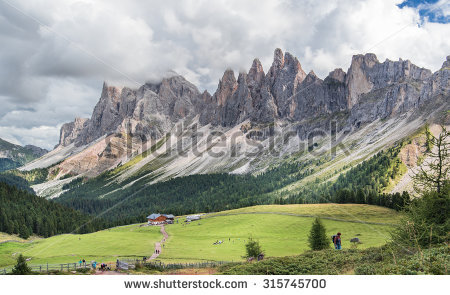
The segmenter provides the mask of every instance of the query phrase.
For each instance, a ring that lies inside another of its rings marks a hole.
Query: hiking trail
[[[164,237],[163,238],[160,242],[156,242],[155,245],[155,250],[152,255],[149,259],[150,260],[156,259],[160,254],[161,250],[161,244],[165,242],[168,238],[169,237],[165,229],[164,225],[161,225],[160,228],[161,228],[160,230]],[[160,253],[156,253],[156,250],[160,251],[158,252]]]

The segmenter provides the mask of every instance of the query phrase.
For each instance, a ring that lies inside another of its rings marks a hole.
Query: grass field
[[[87,261],[95,260],[99,262],[115,261],[117,256],[125,257],[139,257],[148,256],[152,254],[154,250],[154,244],[162,238],[159,227],[140,227],[137,225],[130,225],[128,226],[115,228],[94,233],[82,235],[61,235],[39,240],[32,243],[23,243],[11,242],[0,244],[0,266],[10,265],[15,263],[15,257],[14,253],[22,253],[25,257],[32,257],[31,264],[52,263],[68,263],[77,262],[83,258]]]
[[[166,262],[181,262],[205,260],[226,261],[240,261],[245,253],[245,243],[251,237],[258,240],[267,256],[286,256],[299,254],[308,249],[307,237],[313,220],[311,217],[301,217],[272,214],[242,214],[240,215],[219,216],[201,220],[188,225],[176,224],[166,226],[169,238],[162,253],[159,258]],[[361,241],[360,248],[364,248],[383,245],[389,238],[389,232],[390,226],[327,220],[322,220],[326,227],[328,237],[339,231],[343,234],[343,248],[350,248],[349,240],[354,237],[358,237]],[[224,242],[219,245],[212,245],[218,240]]]
[[[13,241],[24,242],[28,242],[33,240],[40,239],[39,237],[34,235],[25,240],[25,239],[20,238],[18,235],[12,235],[5,233],[0,232],[0,243],[7,241]]]
[[[308,249],[307,238],[313,219],[312,217],[285,215],[292,214],[333,218],[323,220],[329,237],[339,231],[343,234],[343,248],[350,248],[350,238],[359,237],[362,243],[357,247],[362,248],[384,245],[389,238],[390,224],[396,223],[400,215],[395,211],[377,206],[363,205],[351,205],[323,204],[319,205],[279,205],[257,206],[205,215],[204,219],[184,226],[183,218],[173,225],[165,225],[169,237],[158,260],[166,262],[225,261],[241,261],[244,254],[245,244],[249,237],[259,240],[267,256],[286,256],[299,254]],[[0,267],[14,264],[18,252],[31,259],[30,264],[61,263],[73,263],[83,258],[89,261],[107,262],[115,261],[117,257],[137,257],[150,256],[154,250],[154,243],[163,239],[158,227],[139,227],[139,225],[130,225],[83,235],[62,235],[34,241],[30,243],[10,242],[0,244]],[[217,240],[224,241],[219,245],[212,245]],[[360,222],[379,223],[386,224],[366,224]]]
[[[317,216],[323,218],[330,218],[348,221],[358,221],[376,223],[385,223],[396,224],[400,216],[398,212],[385,207],[362,204],[334,204],[301,204],[279,205],[264,205],[248,207],[232,210],[209,214],[207,216],[217,216],[231,214],[265,212],[282,213],[295,214],[309,216]]]

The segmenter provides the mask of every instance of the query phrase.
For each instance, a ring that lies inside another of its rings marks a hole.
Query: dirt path
[[[160,242],[155,243],[155,250],[152,255],[149,259],[150,260],[156,259],[160,254],[161,252],[161,246],[168,238],[169,237],[166,231],[164,225],[161,225],[160,228],[161,228],[160,230],[164,237],[163,238]],[[159,253],[156,253],[157,249]]]

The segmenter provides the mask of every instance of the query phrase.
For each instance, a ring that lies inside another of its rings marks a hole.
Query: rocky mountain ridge
[[[39,147],[32,145],[21,146],[19,145],[13,144],[0,138],[0,171],[19,167],[27,163],[48,153],[48,151]]]
[[[449,108],[449,71],[450,55],[440,70],[434,73],[404,60],[379,62],[374,54],[355,55],[348,70],[334,69],[323,81],[312,72],[306,74],[297,58],[276,48],[272,65],[266,74],[259,59],[255,59],[247,73],[242,72],[236,77],[232,70],[226,70],[215,91],[212,95],[206,91],[202,93],[182,76],[176,75],[164,78],[160,83],[147,83],[136,89],[115,87],[104,83],[102,93],[90,119],[79,118],[62,126],[59,146],[43,158],[26,166],[24,170],[48,166],[61,162],[52,168],[59,178],[67,174],[93,176],[126,163],[135,156],[156,148],[155,144],[170,139],[169,150],[179,150],[180,134],[187,135],[188,139],[194,138],[192,127],[202,131],[202,137],[196,139],[206,152],[212,148],[208,143],[208,136],[218,131],[222,133],[227,141],[222,143],[231,150],[240,149],[250,151],[252,147],[261,144],[270,149],[268,139],[273,138],[275,133],[285,132],[298,134],[296,142],[303,141],[316,130],[330,134],[331,126],[336,126],[332,132],[342,134],[352,134],[364,127],[381,120],[379,130],[385,130],[384,121],[395,122],[410,132],[420,124],[420,120],[409,126],[404,119],[412,115],[411,120],[423,116],[425,121],[434,111]],[[196,173],[223,172],[244,173],[261,170],[273,161],[278,161],[278,157],[269,155],[264,163],[259,159],[226,156],[222,159],[215,159],[202,153],[201,157],[191,154],[187,157],[168,157],[165,162],[159,157],[150,157],[126,173],[123,179],[153,159],[158,162],[158,175],[173,176]],[[282,153],[295,152],[291,145],[280,146]],[[237,133],[243,133],[237,142],[227,142]],[[392,140],[386,137],[386,142]]]
[[[311,119],[340,112],[346,112],[350,114],[347,121],[341,123],[341,128],[371,122],[379,118],[384,119],[416,108],[438,94],[447,95],[449,90],[448,70],[449,56],[441,69],[434,74],[429,70],[417,66],[406,60],[379,62],[374,54],[357,55],[353,56],[351,65],[346,73],[341,69],[334,69],[323,81],[312,72],[305,74],[299,61],[289,53],[276,48],[272,65],[266,74],[258,58],[254,60],[248,73],[239,73],[237,80],[232,70],[226,70],[213,96],[206,91],[202,93],[192,84],[179,75],[165,78],[158,84],[147,83],[138,89],[120,88],[104,84],[102,93],[90,119],[78,119],[62,126],[59,145],[66,146],[72,143],[79,145],[87,144],[106,134],[128,132],[142,136],[145,140],[160,138],[172,129],[178,121],[199,116],[200,125],[232,127],[247,120],[256,123],[269,123],[279,119],[297,122],[306,122]]]

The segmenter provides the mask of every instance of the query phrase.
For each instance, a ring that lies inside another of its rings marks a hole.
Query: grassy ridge
[[[269,212],[316,216],[323,218],[330,218],[349,221],[360,221],[370,223],[376,223],[395,224],[398,220],[401,214],[398,212],[384,207],[362,204],[304,204],[274,205],[264,205],[247,207],[215,213],[208,214],[208,217],[230,214],[253,213],[260,213]]]

